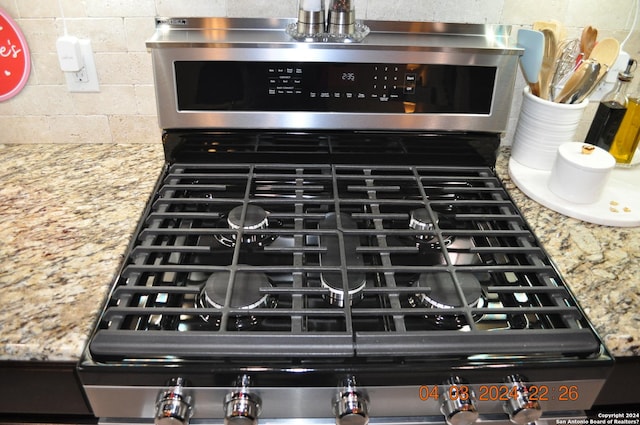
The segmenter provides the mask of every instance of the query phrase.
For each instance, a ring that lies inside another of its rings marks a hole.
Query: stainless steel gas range
[[[93,413],[105,423],[302,424],[527,423],[575,417],[592,405],[614,363],[570,291],[494,173],[497,149],[508,118],[520,50],[510,46],[508,26],[368,22],[364,39],[294,40],[287,31],[290,20],[168,18],[157,20],[157,31],[150,41],[166,163],[78,368]]]

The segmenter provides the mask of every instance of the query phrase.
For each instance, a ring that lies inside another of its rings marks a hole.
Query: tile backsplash
[[[150,56],[143,43],[154,32],[154,16],[295,17],[297,0],[1,0],[0,7],[16,20],[26,37],[32,56],[32,71],[27,85],[19,95],[0,104],[0,143],[156,143],[161,140],[157,122]],[[570,36],[577,37],[584,26],[591,25],[599,29],[601,37],[612,36],[623,42],[634,21],[633,4],[639,0],[612,0],[605,3],[597,0],[356,0],[357,19],[409,20],[478,23],[500,23],[527,27],[537,20],[557,19],[566,25]],[[99,93],[69,93],[55,51],[56,39],[66,32],[70,35],[91,39],[100,85]],[[509,127],[503,142],[509,143],[519,110],[520,90],[525,84],[519,74]],[[640,33],[637,28],[625,45],[625,49],[632,57],[640,59]],[[591,104],[585,115],[581,131],[585,133],[595,110],[595,104]]]

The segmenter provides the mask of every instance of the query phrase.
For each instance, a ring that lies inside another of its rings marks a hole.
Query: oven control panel
[[[374,113],[432,113],[487,114],[491,111],[497,68],[488,66],[439,64],[312,62],[180,61],[175,61],[174,68],[178,106],[179,111],[284,111]]]
[[[247,424],[254,425],[295,418],[314,418],[314,423],[345,425],[364,425],[377,422],[382,418],[388,423],[403,423],[406,418],[429,418],[429,422],[445,423],[449,425],[470,425],[488,421],[503,424],[524,425],[545,419],[544,412],[550,412],[554,415],[588,409],[598,393],[602,383],[588,380],[572,382],[529,382],[527,377],[517,374],[506,375],[500,384],[473,384],[454,374],[438,385],[425,385],[418,388],[400,387],[368,387],[360,384],[355,376],[346,376],[335,388],[261,387],[255,385],[250,375],[239,375],[234,386],[227,388],[190,387],[186,379],[175,377],[157,392],[155,400],[155,424],[187,425],[192,417],[199,422],[215,424]],[[117,402],[121,413],[127,413],[128,401],[136,401],[137,393]],[[149,404],[137,399],[137,406]],[[111,399],[123,395],[113,392]],[[98,406],[97,416],[101,413]]]
[[[317,79],[311,84],[305,83],[305,66],[300,64],[282,66],[278,64],[268,67],[268,96],[284,96],[293,95],[306,97],[310,99],[343,99],[361,101],[374,99],[382,102],[397,101],[415,94],[418,75],[410,66],[390,65],[367,65],[357,64],[334,66],[327,69],[327,73],[323,76],[326,84],[316,85]],[[306,73],[312,73],[317,78],[317,70],[311,70]]]

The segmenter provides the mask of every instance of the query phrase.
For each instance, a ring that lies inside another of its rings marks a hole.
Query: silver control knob
[[[539,419],[542,413],[540,405],[537,400],[530,400],[528,388],[525,383],[526,379],[519,375],[511,375],[506,378],[505,382],[515,390],[513,398],[510,396],[503,406],[511,421],[516,424],[523,425],[533,422]]]
[[[365,393],[359,390],[356,385],[355,377],[348,377],[343,381],[341,390],[339,391],[334,400],[333,409],[337,425],[367,425],[369,421],[368,408],[368,399]]]
[[[250,378],[245,375],[238,378],[238,388],[226,395],[224,402],[224,411],[225,417],[224,421],[225,425],[257,425],[259,416],[261,412],[261,399],[256,395],[249,391]]]
[[[450,425],[472,425],[478,418],[478,411],[476,405],[476,397],[470,386],[460,378],[456,376],[452,376],[444,382],[441,387],[441,397],[443,401],[441,408],[441,412],[445,417],[446,422]]]
[[[156,425],[187,425],[192,415],[192,406],[191,397],[185,393],[184,387],[185,381],[181,378],[177,378],[171,380],[168,384],[170,387],[160,393],[157,400],[156,407],[156,412],[154,420]]]

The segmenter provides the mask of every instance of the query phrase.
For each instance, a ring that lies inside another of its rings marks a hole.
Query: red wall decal
[[[0,8],[0,101],[8,100],[19,93],[26,83],[29,77],[31,66],[29,50],[26,40],[17,24],[4,10]]]

